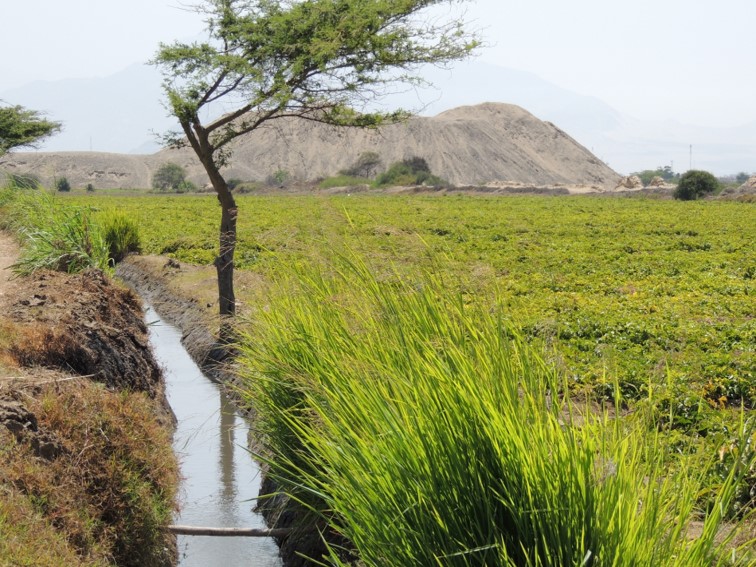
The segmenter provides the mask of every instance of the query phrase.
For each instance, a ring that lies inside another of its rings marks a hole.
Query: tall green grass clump
[[[109,258],[116,263],[120,262],[130,253],[141,253],[141,242],[137,223],[122,213],[114,211],[109,211],[98,218],[98,222],[102,229],[103,237],[107,245]]]
[[[22,251],[21,258],[13,267],[17,273],[28,274],[40,269],[48,269],[72,273],[82,271],[89,268],[96,268],[106,271],[110,268],[108,246],[98,225],[93,220],[88,209],[66,206],[50,192],[6,189],[0,201],[5,217],[3,228],[11,230],[17,234],[22,243]]]
[[[731,544],[732,533],[720,529],[737,481],[753,464],[753,452],[746,441],[739,449],[743,458],[714,498],[710,514],[696,514],[706,472],[678,464],[673,474],[667,470],[662,442],[637,419],[612,419],[607,411],[583,411],[569,401],[559,377],[514,334],[501,307],[489,300],[466,298],[432,274],[413,282],[396,276],[376,276],[360,261],[342,261],[329,276],[303,267],[279,283],[268,306],[256,313],[241,344],[244,390],[257,413],[258,433],[269,454],[264,456],[285,492],[352,544],[349,555],[332,546],[329,558],[314,558],[342,566],[350,554],[368,566],[592,566],[753,564],[754,556]],[[701,520],[702,537],[689,538],[693,520]],[[751,441],[751,433],[743,422],[743,440]]]

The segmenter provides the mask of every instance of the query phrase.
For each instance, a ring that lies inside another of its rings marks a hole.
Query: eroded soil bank
[[[117,267],[116,275],[135,290],[164,320],[182,331],[182,343],[191,356],[207,375],[226,388],[229,396],[238,401],[237,377],[233,370],[233,359],[223,359],[223,351],[217,347],[213,330],[218,328],[217,305],[215,301],[216,286],[213,267],[184,266],[174,260],[155,256],[130,256]],[[293,531],[285,538],[276,538],[284,565],[288,567],[299,567],[313,564],[303,557],[322,557],[326,551],[322,541],[321,530],[313,524],[301,521],[304,516],[296,504],[280,495],[260,501],[259,508],[270,528],[288,528]],[[273,495],[278,491],[273,480],[266,474],[262,466],[263,477],[260,495]],[[249,443],[252,450],[258,452],[262,450],[254,438],[250,436]],[[254,421],[254,416],[247,413],[247,418]]]
[[[13,279],[8,267],[18,252],[11,238],[0,233],[0,535],[0,564],[37,565],[102,565],[167,566],[175,564],[175,538],[160,529],[172,518],[179,473],[171,444],[173,418],[165,402],[163,378],[150,348],[140,300],[132,291],[114,283],[98,270],[75,275],[44,271],[27,278]]]

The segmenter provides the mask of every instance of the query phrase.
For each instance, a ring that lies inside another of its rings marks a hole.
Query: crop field
[[[471,297],[495,294],[504,301],[508,317],[530,341],[543,346],[547,359],[555,363],[577,391],[587,386],[595,392],[610,394],[617,382],[628,399],[645,397],[650,386],[666,393],[677,408],[678,425],[693,425],[707,414],[706,409],[731,405],[753,407],[756,399],[756,212],[751,204],[721,202],[688,203],[646,200],[546,197],[503,198],[352,195],[336,197],[240,197],[238,268],[270,277],[290,266],[326,262],[331,255],[348,250],[361,255],[376,268],[410,274],[429,270],[443,275]],[[185,262],[211,263],[216,252],[219,209],[214,197],[83,197],[80,201],[104,210],[117,207],[138,222],[145,253],[167,254]]]
[[[753,412],[756,401],[756,215],[751,204],[717,201],[682,202],[584,197],[403,196],[367,193],[337,196],[240,196],[237,298],[243,307],[237,327],[239,392],[255,414],[254,433],[279,488],[306,509],[322,533],[337,534],[352,547],[350,555],[329,547],[326,564],[348,565],[352,556],[365,565],[756,565],[756,457]],[[23,233],[43,254],[30,256],[32,266],[71,266],[72,257],[100,266],[115,257],[111,234],[139,234],[142,252],[172,256],[182,263],[210,264],[216,254],[219,207],[213,196],[93,196],[39,197],[6,194],[7,226]],[[73,252],[57,253],[57,241],[71,242]],[[208,270],[181,270],[200,276],[209,288]]]

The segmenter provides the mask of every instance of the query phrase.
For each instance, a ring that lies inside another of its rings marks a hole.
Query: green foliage
[[[122,213],[116,212],[109,212],[108,214],[99,217],[98,221],[101,227],[104,239],[109,251],[109,257],[114,263],[118,263],[125,258],[128,253],[141,253],[141,245],[138,226],[134,221]]]
[[[446,182],[431,173],[430,169],[425,159],[418,157],[411,157],[392,164],[387,171],[381,174],[376,179],[375,186],[399,186],[428,185],[437,186],[446,185]]]
[[[62,192],[71,192],[71,186],[69,182],[66,177],[61,177],[56,179],[56,187],[57,191]]]
[[[662,167],[661,166],[653,170],[644,170],[639,172],[635,172],[631,174],[639,177],[643,183],[644,187],[648,186],[651,181],[656,177],[660,177],[667,183],[673,182],[680,177],[680,174],[673,172],[671,166],[666,166]]]
[[[240,182],[234,186],[234,191],[239,194],[253,193],[262,189],[262,184],[257,182],[252,181],[250,182]]]
[[[171,162],[165,162],[155,172],[152,179],[152,189],[163,192],[184,192],[186,187],[186,172],[184,168],[178,164]]]
[[[528,341],[546,347],[550,359],[568,374],[572,388],[613,396],[615,380],[626,397],[643,398],[650,387],[670,381],[719,406],[719,397],[726,396],[726,406],[756,407],[756,326],[751,307],[756,283],[756,232],[752,209],[745,203],[713,201],[704,203],[670,201],[557,197],[375,196],[365,193],[348,196],[241,196],[240,205],[257,213],[239,218],[240,239],[237,266],[268,280],[289,266],[331,256],[334,244],[346,237],[377,266],[395,265],[408,274],[427,267],[429,251],[448,258],[441,271],[452,277],[471,274],[465,291],[472,296],[489,294],[496,287],[506,300],[508,312]],[[217,253],[216,197],[208,196],[176,201],[177,196],[117,197],[98,195],[65,199],[65,203],[119,209],[138,224],[145,254],[169,253],[179,261],[211,265]],[[0,223],[9,217],[0,213]]]
[[[291,176],[289,172],[283,169],[279,169],[266,177],[266,183],[268,186],[281,188],[285,187],[287,183],[291,180]]]
[[[44,119],[39,112],[26,109],[20,106],[2,106],[0,110],[0,157],[15,148],[30,147],[36,147],[37,143],[61,130],[61,124]]]
[[[682,200],[695,200],[709,194],[712,194],[718,191],[720,187],[718,180],[709,172],[697,170],[691,170],[683,174],[674,193],[675,199]]]
[[[745,172],[741,172],[736,175],[735,180],[739,185],[741,185],[750,179],[751,175]]]
[[[219,154],[231,140],[258,127],[262,122],[284,115],[296,114],[339,125],[371,126],[399,117],[396,113],[358,114],[351,109],[354,105],[381,94],[382,87],[412,80],[406,71],[424,63],[444,63],[465,57],[478,46],[478,40],[463,32],[461,22],[455,20],[445,23],[420,17],[425,9],[440,4],[441,0],[423,0],[356,2],[352,0],[315,0],[306,2],[205,0],[197,10],[207,15],[209,38],[206,43],[162,45],[154,61],[164,71],[167,96],[173,113],[183,125],[182,137],[196,135],[187,126],[199,123],[199,110],[212,101],[242,95],[240,106],[206,126],[206,133],[213,136],[212,152],[221,166],[224,154]]]
[[[643,415],[613,420],[607,412],[587,413],[564,396],[565,386],[508,323],[505,298],[466,295],[444,283],[443,276],[402,277],[394,271],[375,273],[358,260],[341,260],[321,271],[301,264],[268,291],[266,308],[256,313],[242,342],[243,388],[258,417],[258,438],[266,440],[271,470],[288,494],[353,544],[356,556],[363,565],[637,565],[702,566],[723,562],[750,566],[753,556],[714,539],[745,475],[754,466],[753,429],[741,422],[735,445],[739,462],[725,468],[724,480],[712,497],[711,512],[703,518],[703,536],[691,541],[687,533],[708,477],[701,470],[688,467],[685,459],[670,469],[666,448],[657,434],[649,434]],[[335,548],[329,558],[333,565],[343,565]],[[701,455],[711,468],[717,455]]]
[[[95,192],[95,188],[93,184],[92,183],[88,183],[86,186],[86,192],[91,193]]]
[[[7,174],[7,187],[19,189],[37,189],[41,187],[41,183],[40,179],[37,175],[30,173],[24,174]]]
[[[220,170],[228,161],[232,141],[275,119],[294,116],[334,125],[371,128],[408,117],[407,111],[365,113],[354,109],[365,109],[393,84],[418,84],[413,71],[425,64],[444,64],[468,56],[480,43],[464,31],[461,20],[454,18],[445,23],[438,17],[425,16],[425,9],[444,4],[446,0],[311,0],[294,2],[285,0],[206,0],[196,9],[205,16],[209,37],[205,43],[162,45],[153,62],[162,69],[169,107],[181,125],[181,132],[166,135],[166,142],[173,147],[191,145],[212,182],[222,208],[218,259],[219,315],[234,316],[236,307],[233,278],[238,208]],[[224,114],[203,124],[208,104],[224,107]]]
[[[28,274],[41,269],[49,269],[72,273],[94,268],[106,271],[110,268],[107,244],[98,225],[93,221],[91,211],[85,207],[67,206],[56,199],[53,193],[43,192],[15,192],[2,201],[6,218],[3,226],[18,234],[23,246],[20,260],[12,268],[19,274]]]
[[[375,176],[382,163],[380,156],[377,152],[368,151],[362,153],[355,162],[348,168],[339,172],[340,174],[348,177],[363,178],[369,179]]]

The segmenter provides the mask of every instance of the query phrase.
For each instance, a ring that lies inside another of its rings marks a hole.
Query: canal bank
[[[15,261],[18,251],[10,237],[0,232],[0,565],[43,565],[48,567],[111,565],[149,567],[170,567],[176,560],[175,536],[161,529],[171,520],[179,475],[171,443],[173,420],[165,401],[162,377],[150,349],[139,299],[95,269],[73,274],[41,270],[30,276],[14,278],[7,267]]]

